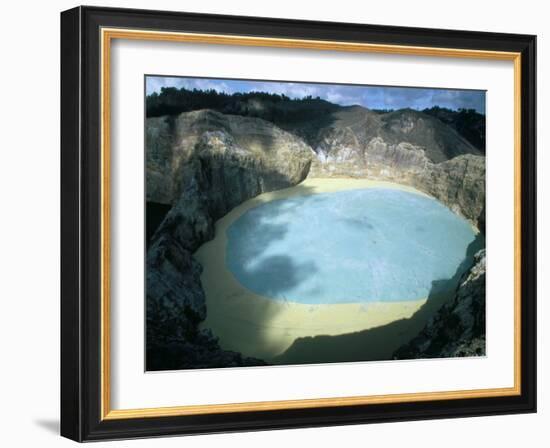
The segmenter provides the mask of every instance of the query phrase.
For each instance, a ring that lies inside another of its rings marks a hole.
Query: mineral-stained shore
[[[199,248],[194,256],[205,269],[200,278],[205,293],[208,312],[205,321],[201,323],[201,328],[210,328],[220,339],[220,346],[264,359],[271,363],[284,362],[285,356],[281,356],[298,338],[309,338],[321,335],[339,335],[378,327],[400,319],[408,319],[425,304],[426,298],[410,301],[407,296],[398,302],[383,302],[313,305],[274,300],[255,293],[241,285],[227,269],[224,256],[227,242],[226,229],[247,210],[266,202],[298,196],[360,188],[391,188],[422,194],[410,187],[393,183],[363,179],[337,178],[316,178],[305,180],[297,186],[260,195],[240,205],[216,222],[216,237]],[[389,357],[395,348],[406,342],[420,330],[418,323],[406,332],[402,332],[385,345],[377,344],[376,353],[378,357]],[[317,361],[329,362],[333,356],[318,356]],[[362,358],[371,357],[372,349],[362,351]],[[346,356],[349,350],[339,350],[339,356]]]
[[[485,157],[455,131],[435,119],[419,112],[407,110],[386,114],[378,114],[356,106],[340,110],[314,134],[304,138],[297,129],[286,131],[265,120],[204,110],[147,119],[146,126],[147,203],[163,205],[169,210],[147,244],[147,370],[154,370],[251,365],[262,365],[264,361],[222,349],[217,338],[211,331],[200,326],[207,316],[205,296],[201,280],[201,265],[193,254],[202,245],[214,237],[214,223],[240,204],[260,194],[294,186],[306,179],[351,177],[394,182],[413,187],[438,199],[456,213],[466,218],[484,234],[485,228]],[[479,300],[470,300],[473,294],[484,297],[484,274],[483,281],[462,282],[453,298],[464,317],[471,315],[476,317],[461,319],[462,347],[475,339],[475,354],[484,354],[484,343],[467,326],[478,320],[485,307],[478,307]],[[469,354],[467,350],[448,351],[446,346],[456,336],[441,334],[440,353]],[[443,307],[433,321],[455,315]],[[417,350],[411,356],[424,356],[424,352]],[[306,123],[309,130],[315,128],[315,123]],[[406,352],[398,349],[396,356]]]

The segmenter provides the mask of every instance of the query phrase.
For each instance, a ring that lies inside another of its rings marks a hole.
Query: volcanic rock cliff
[[[352,150],[349,154],[364,155],[369,144],[374,138],[378,142],[382,142],[391,147],[405,142],[414,147],[423,149],[425,157],[431,162],[436,163],[448,160],[458,155],[467,154],[479,155],[480,151],[454,130],[437,119],[421,112],[410,109],[403,109],[387,113],[380,113],[368,110],[360,106],[348,106],[332,113],[331,124],[320,129],[316,137],[311,140],[316,152],[325,156],[325,160],[342,160],[340,153],[342,149]]]
[[[354,105],[334,113],[334,120],[330,126],[319,131],[315,149],[316,156],[309,177],[334,177],[349,176],[390,181],[410,185],[438,199],[458,214],[463,216],[479,228],[484,215],[485,189],[485,157],[472,145],[450,127],[423,113],[407,109],[384,114],[379,114]]]
[[[152,237],[147,254],[147,370],[258,364],[262,361],[243,358],[240,354],[221,350],[215,337],[208,331],[200,331],[197,326],[206,316],[205,298],[200,281],[201,267],[191,254],[203,243],[213,238],[215,221],[239,204],[261,193],[295,185],[305,178],[309,170],[312,157],[311,149],[300,139],[261,119],[225,115],[210,111],[194,111],[175,117],[162,117],[147,120],[146,131],[147,159],[147,201],[170,205],[170,210]]]
[[[485,175],[485,158],[479,151],[453,129],[432,116],[408,109],[389,113],[380,113],[355,106],[332,108],[322,121],[293,122],[282,127],[260,118],[225,114],[209,110],[200,110],[146,119],[146,201],[169,212],[162,214],[151,232],[147,254],[147,370],[250,365],[262,364],[260,360],[245,358],[238,353],[222,350],[211,331],[198,329],[206,316],[205,296],[200,282],[201,266],[192,256],[195,250],[214,236],[214,223],[236,206],[258,194],[296,185],[307,177],[350,176],[386,180],[410,185],[435,197],[484,231]],[[466,282],[461,288],[480,288],[478,283]]]

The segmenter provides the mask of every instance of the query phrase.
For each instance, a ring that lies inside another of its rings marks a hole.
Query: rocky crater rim
[[[326,126],[316,127],[315,123],[299,123],[283,128],[260,118],[229,115],[210,110],[186,112],[176,115],[146,119],[146,141],[147,201],[171,206],[152,235],[147,255],[148,370],[227,366],[258,365],[261,361],[244,357],[240,353],[222,349],[217,338],[201,323],[207,316],[207,307],[201,278],[202,266],[193,254],[215,236],[215,222],[233,211],[241,204],[264,193],[273,192],[300,185],[307,177],[307,182],[324,181],[344,182],[350,177],[358,180],[388,182],[415,189],[441,202],[457,214],[468,219],[483,235],[485,228],[485,158],[453,129],[424,114],[407,111],[384,118],[370,111],[352,108],[337,111]],[[216,310],[209,308],[208,315]]]

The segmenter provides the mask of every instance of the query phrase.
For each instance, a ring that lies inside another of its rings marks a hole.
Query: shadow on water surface
[[[300,185],[293,187],[293,196],[281,200],[277,199],[270,201],[270,214],[254,222],[254,239],[246,252],[246,261],[257,260],[252,265],[244,267],[243,260],[240,267],[248,278],[255,280],[261,287],[261,295],[279,299],[269,299],[256,304],[251,315],[245,318],[224,303],[242,300],[239,296],[219,297],[207,310],[207,318],[203,327],[208,328],[220,339],[221,346],[229,350],[239,351],[248,356],[252,356],[269,361],[274,354],[280,352],[281,348],[274,349],[274,344],[278,343],[270,334],[272,321],[277,317],[286,301],[285,297],[287,293],[318,272],[314,262],[296,262],[290,254],[268,254],[269,246],[285,237],[288,231],[288,224],[270,218],[282,214],[295,214],[301,202],[288,200],[295,197],[313,194],[314,189],[308,186]],[[218,257],[225,257],[223,253]]]
[[[294,198],[277,199],[260,205],[269,205],[269,214],[254,222],[253,238],[239,243],[246,243],[246,263],[241,263],[237,266],[232,266],[233,273],[237,278],[241,276],[246,277],[245,285],[260,295],[271,297],[275,300],[281,300],[285,294],[313,275],[318,271],[314,262],[296,262],[291,255],[279,254],[267,255],[267,253],[271,245],[283,239],[288,234],[288,224],[277,222],[276,217],[296,213],[296,209],[301,206],[301,202],[292,200]],[[312,192],[311,187],[299,186],[294,188],[299,196],[305,195]],[[231,231],[231,225],[227,230],[228,236]],[[255,207],[244,213],[254,211]]]
[[[264,259],[255,267],[247,270],[248,274],[264,284],[262,294],[269,297],[284,297],[285,293],[291,290],[317,271],[315,264],[311,262],[303,263],[295,263],[290,256],[282,255],[274,255]]]
[[[272,360],[276,364],[298,364],[389,360],[396,349],[408,342],[421,331],[429,319],[448,301],[453,298],[461,276],[472,266],[474,254],[485,246],[484,237],[480,233],[468,246],[463,261],[451,278],[433,281],[426,303],[409,318],[395,321],[385,325],[362,331],[334,336],[321,335],[313,337],[299,338],[284,352]]]

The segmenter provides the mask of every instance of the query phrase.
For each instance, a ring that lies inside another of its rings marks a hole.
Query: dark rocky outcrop
[[[298,138],[263,120],[224,115],[209,111],[183,113],[177,118],[155,118],[147,122],[147,199],[156,203],[169,203],[171,208],[151,239],[147,255],[147,368],[151,370],[261,364],[261,361],[243,358],[240,354],[221,350],[215,337],[208,331],[199,331],[198,325],[206,316],[205,296],[200,281],[201,267],[192,254],[199,246],[214,237],[214,223],[237,205],[261,193],[295,185],[303,180],[308,173],[312,155],[311,149]]]
[[[456,213],[463,216],[484,233],[485,225],[485,158],[481,156],[463,155],[441,163],[432,165],[428,164],[424,170],[412,178],[412,185],[438,199]]]
[[[429,322],[420,333],[407,344],[398,349],[394,354],[394,359],[428,358],[478,356],[485,355],[485,322],[486,318],[485,297],[486,251],[482,249],[474,256],[474,264],[462,277],[453,300],[443,306]]]

